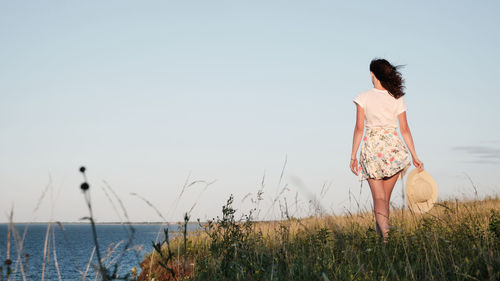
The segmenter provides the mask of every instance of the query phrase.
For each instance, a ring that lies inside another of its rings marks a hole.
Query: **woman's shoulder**
[[[373,92],[372,90],[368,90],[358,94],[358,95],[352,100],[363,108],[365,108],[370,99],[370,98],[373,94]]]

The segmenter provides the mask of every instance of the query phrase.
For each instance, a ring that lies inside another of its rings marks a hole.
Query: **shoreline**
[[[179,223],[177,222],[96,222],[93,224],[98,225],[176,225]],[[35,225],[59,224],[66,225],[91,225],[91,223],[87,222],[60,222],[56,221],[54,222],[15,222],[12,224],[17,225],[28,225],[26,224]],[[0,222],[0,225],[8,225],[11,223],[7,222]],[[188,225],[198,224],[198,222],[189,222]]]

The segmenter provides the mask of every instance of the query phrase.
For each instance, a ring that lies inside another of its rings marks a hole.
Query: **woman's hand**
[[[413,163],[414,165],[418,170],[420,172],[424,170],[424,166],[423,162],[422,162],[417,158],[413,158]]]
[[[358,175],[358,163],[356,158],[352,158],[350,161],[350,168],[352,172],[356,175]]]

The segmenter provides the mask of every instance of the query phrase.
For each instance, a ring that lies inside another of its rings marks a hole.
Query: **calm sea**
[[[46,280],[59,280],[56,264],[56,260],[62,280],[82,280],[93,251],[94,243],[90,224],[62,224],[62,228],[56,224],[52,224],[49,229],[48,250],[45,256],[49,256],[44,275]],[[132,240],[130,226],[115,224],[98,224],[97,229],[99,248],[107,266],[112,268],[112,265],[117,264],[121,274],[130,273],[133,267],[140,269],[139,265],[146,253],[152,251],[152,241],[156,240],[158,233],[160,233],[160,238],[164,239],[163,230],[166,226],[147,224],[135,224],[131,226],[135,229]],[[21,258],[25,264],[25,274],[28,280],[41,280],[45,243],[48,224],[30,224],[26,233]],[[0,255],[2,270],[0,279],[4,280],[6,272],[4,261],[7,256],[8,234],[8,224],[0,224]],[[16,239],[11,234],[10,245],[10,258],[13,262],[10,269],[15,270],[18,251]],[[85,279],[94,281],[97,261],[95,253]],[[21,237],[26,228],[27,224],[14,224]],[[22,280],[20,272],[20,266],[17,266],[17,272],[12,280]],[[179,225],[169,225],[170,232],[179,230]],[[188,224],[188,230],[198,229],[198,225]],[[131,240],[129,247],[125,247],[129,240]],[[26,254],[30,255],[26,259]]]

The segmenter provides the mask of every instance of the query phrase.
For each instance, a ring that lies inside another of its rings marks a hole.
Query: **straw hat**
[[[437,199],[438,190],[436,182],[433,179],[425,170],[418,172],[418,169],[413,169],[409,174],[407,178],[406,185],[406,194],[407,204],[409,209],[416,213],[425,213],[429,211],[433,206]]]

